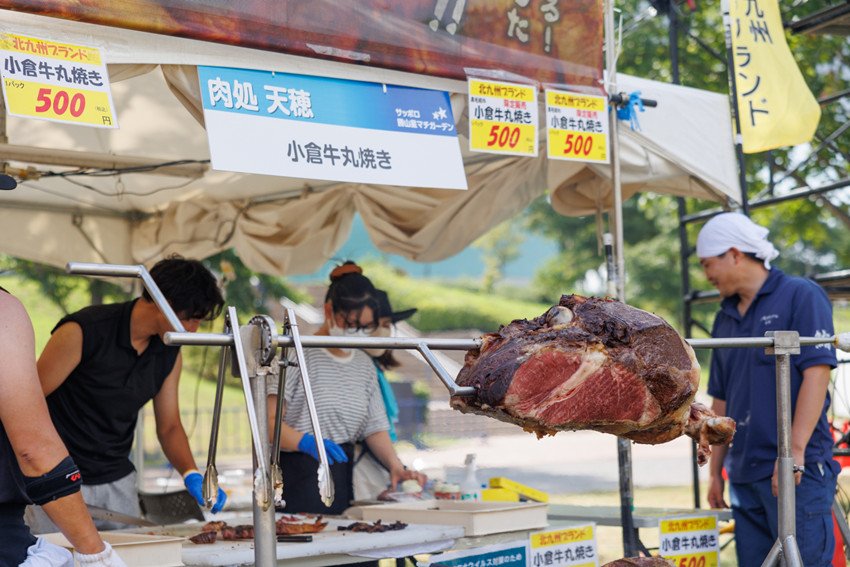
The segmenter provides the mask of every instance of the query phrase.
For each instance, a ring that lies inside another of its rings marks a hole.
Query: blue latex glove
[[[347,462],[348,458],[343,449],[331,440],[323,439],[325,450],[330,464]],[[318,461],[319,460],[317,447],[315,437],[309,433],[305,433],[299,442],[297,447],[299,451],[308,454]]]
[[[189,471],[184,477],[184,484],[189,493],[195,498],[201,507],[205,507],[203,495],[203,476],[197,471]],[[211,510],[213,514],[219,512],[223,507],[227,498],[226,493],[219,487],[216,500]]]

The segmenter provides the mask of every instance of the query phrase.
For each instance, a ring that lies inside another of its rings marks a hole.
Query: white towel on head
[[[780,254],[767,238],[769,230],[756,224],[745,215],[737,213],[723,213],[710,219],[702,228],[697,238],[696,253],[699,258],[705,258],[721,255],[733,247],[745,253],[754,253],[756,257],[764,261],[765,268],[770,270],[770,262]]]

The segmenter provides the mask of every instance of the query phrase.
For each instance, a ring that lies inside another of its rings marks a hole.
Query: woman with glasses
[[[377,372],[370,356],[360,349],[306,348],[304,355],[323,438],[323,444],[330,462],[336,497],[330,509],[321,502],[317,485],[317,440],[312,436],[312,426],[298,367],[288,367],[284,389],[284,421],[282,425],[280,458],[283,475],[283,495],[288,513],[311,513],[340,514],[349,506],[352,499],[352,469],[354,444],[362,440],[389,471],[392,488],[403,481],[411,479],[424,486],[427,479],[423,474],[406,469],[397,456],[388,432],[389,424],[377,377]],[[351,261],[332,270],[324,305],[325,320],[315,335],[367,337],[378,328],[376,290],[368,278],[362,275],[362,269]],[[270,377],[268,384],[269,429],[273,432],[278,392],[277,379]],[[294,360],[294,351],[289,358]]]

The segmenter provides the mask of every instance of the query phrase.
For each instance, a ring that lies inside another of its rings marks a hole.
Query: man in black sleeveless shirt
[[[38,372],[53,422],[83,475],[82,493],[86,503],[134,516],[140,515],[135,483],[135,469],[129,458],[139,409],[152,399],[158,439],[166,458],[183,477],[188,489],[202,506],[201,481],[180,417],[178,403],[178,385],[182,364],[179,347],[166,346],[162,341],[163,334],[174,329],[145,290],[143,297],[126,303],[92,306],[67,316],[57,324],[38,361]],[[217,317],[224,302],[215,278],[199,261],[172,257],[155,264],[150,274],[187,331],[195,332],[202,320]],[[30,508],[27,521],[36,530],[47,529],[38,510]],[[112,529],[124,526],[111,522],[97,521],[99,529]],[[225,502],[225,492],[221,491],[212,512],[217,512]]]

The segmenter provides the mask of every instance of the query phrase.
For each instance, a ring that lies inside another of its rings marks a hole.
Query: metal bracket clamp
[[[768,331],[764,336],[773,338],[773,346],[765,348],[765,353],[769,355],[792,355],[800,353],[800,347],[801,343],[798,331]]]
[[[277,339],[278,337],[274,321],[269,315],[256,315],[250,319],[248,324],[259,327],[261,332],[260,339],[260,347],[257,352],[258,356],[258,366],[270,366],[276,354],[277,348]]]

